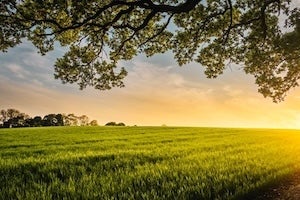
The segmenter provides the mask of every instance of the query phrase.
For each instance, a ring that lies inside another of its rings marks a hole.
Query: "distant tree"
[[[118,124],[115,122],[109,122],[104,125],[106,126],[116,126]]]
[[[42,125],[45,126],[64,126],[63,115],[61,114],[49,114],[45,116],[42,121]],[[38,121],[39,119],[37,116],[36,120]]]
[[[11,108],[6,110],[1,110],[0,113],[0,120],[2,125],[3,123],[3,127],[18,127],[29,126],[27,122],[26,122],[30,117],[28,114],[22,113],[18,110]]]
[[[64,126],[63,115],[62,114],[58,114],[54,117],[57,119],[57,126]]]
[[[93,120],[88,124],[91,126],[98,126],[98,124],[97,120]]]
[[[69,115],[64,114],[63,117],[63,122],[65,126],[77,126],[78,124],[78,118],[75,114],[71,113],[73,114],[67,114]]]
[[[3,122],[8,121],[8,120],[16,117],[20,115],[20,111],[11,108],[6,110],[1,110],[0,113],[1,114],[0,119]]]
[[[14,109],[10,108],[12,109],[7,109],[7,111],[6,111],[8,119],[12,119],[19,116],[21,114],[20,111],[19,111],[15,109]]]
[[[89,123],[89,118],[85,115],[80,116],[78,117],[79,125],[82,126],[87,126]]]
[[[19,117],[16,117],[9,119],[8,122],[12,127],[19,127],[22,123],[23,122],[22,119],[17,118]]]
[[[28,119],[30,119],[30,116],[28,114],[24,113],[20,113],[20,115],[19,113],[17,117],[20,117],[25,120]]]
[[[42,117],[39,116],[35,116],[32,120],[32,122],[31,126],[37,127],[42,126]]]
[[[25,121],[24,116],[19,116],[11,118],[5,122],[4,123],[6,127],[25,127],[26,125],[26,119]]]
[[[3,125],[1,126],[4,128],[13,128],[13,126],[10,121],[4,121]]]
[[[119,123],[113,122],[109,122],[104,125],[106,126],[125,126],[125,124],[121,122]]]
[[[71,126],[71,120],[70,122],[69,118],[67,114],[62,114],[63,120],[64,125],[67,126]]]
[[[71,123],[71,126],[78,126],[78,117],[77,116],[73,114],[69,114],[68,116]]]
[[[34,125],[33,118],[29,118],[25,120],[25,122],[24,126],[27,127],[34,127]]]
[[[56,114],[49,114],[45,116],[44,117],[42,121],[43,126],[57,126],[58,122],[58,120],[56,118]]]
[[[7,111],[5,110],[1,110],[0,113],[0,122],[3,124],[6,120],[7,122],[8,118]]]
[[[48,114],[43,117],[37,116],[33,117],[35,118],[31,118],[28,114],[22,113],[19,111],[15,109],[9,108],[11,109],[4,110],[0,110],[0,128],[7,127],[5,128],[14,127],[29,127],[50,126],[75,126],[82,125],[80,126],[93,125],[98,125],[96,120],[93,120],[90,124],[88,116],[84,115],[80,116],[79,117],[74,114]]]
[[[119,123],[115,126],[125,126],[125,123],[120,122],[121,123]]]

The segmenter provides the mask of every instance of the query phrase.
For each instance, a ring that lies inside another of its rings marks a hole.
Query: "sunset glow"
[[[277,104],[273,103],[271,99],[266,99],[259,93],[252,77],[245,75],[242,71],[242,66],[231,65],[219,78],[212,80],[204,77],[202,66],[193,63],[187,66],[179,67],[174,61],[171,53],[147,58],[141,55],[130,62],[118,64],[124,66],[129,72],[125,82],[126,88],[116,88],[109,91],[100,91],[90,88],[80,91],[76,85],[64,85],[53,78],[53,65],[57,57],[62,55],[63,50],[52,52],[44,56],[38,55],[34,47],[27,42],[0,55],[0,101],[1,109],[14,108],[32,115],[44,115],[50,113],[65,113],[86,114],[92,119],[96,119],[102,125],[109,121],[123,122],[128,125],[150,125],[159,126],[163,124],[170,126],[246,127],[295,128],[300,128],[300,88],[294,88],[288,94],[285,101]]]

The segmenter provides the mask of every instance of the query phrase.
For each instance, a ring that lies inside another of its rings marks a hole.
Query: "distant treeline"
[[[104,125],[106,126],[124,126],[126,125],[122,122],[118,123],[114,122],[109,122]]]
[[[98,124],[96,120],[92,120],[90,122],[88,116],[84,115],[80,116],[77,116],[73,114],[48,114],[43,117],[39,116],[31,117],[27,114],[21,112],[15,109],[9,109],[5,110],[1,110],[0,113],[0,128],[4,128],[25,127],[31,127],[52,126],[97,126]]]

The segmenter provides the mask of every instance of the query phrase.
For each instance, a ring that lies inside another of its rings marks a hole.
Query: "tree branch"
[[[231,28],[232,30],[233,20],[233,8],[231,0],[227,0],[227,2],[229,6],[228,5],[230,12],[230,23],[227,29],[223,35],[223,44],[224,46],[227,42],[230,34]]]
[[[145,41],[138,46],[142,46],[149,42],[155,38],[159,35],[166,29],[170,22],[174,14],[171,14],[168,19],[167,21],[163,26],[157,33],[153,35]]]

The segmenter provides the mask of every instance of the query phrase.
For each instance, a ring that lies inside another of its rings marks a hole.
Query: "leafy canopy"
[[[54,48],[54,43],[58,42],[63,46],[67,46],[68,50],[62,58],[57,59],[55,66],[55,77],[61,79],[63,83],[78,83],[81,89],[91,86],[101,90],[124,86],[123,80],[127,73],[125,69],[117,67],[118,61],[131,59],[139,53],[144,53],[148,56],[172,50],[175,58],[180,66],[194,61],[199,63],[206,68],[205,73],[209,78],[215,78],[223,72],[228,63],[242,64],[245,73],[254,75],[260,92],[266,97],[270,97],[276,102],[283,100],[288,90],[298,85],[300,73],[300,13],[299,8],[291,8],[289,0],[166,0],[65,0],[2,0],[0,7],[0,49],[4,51],[21,43],[23,38],[31,41],[39,50],[42,55]],[[290,32],[283,33],[279,24],[280,18],[285,18],[285,26]]]

